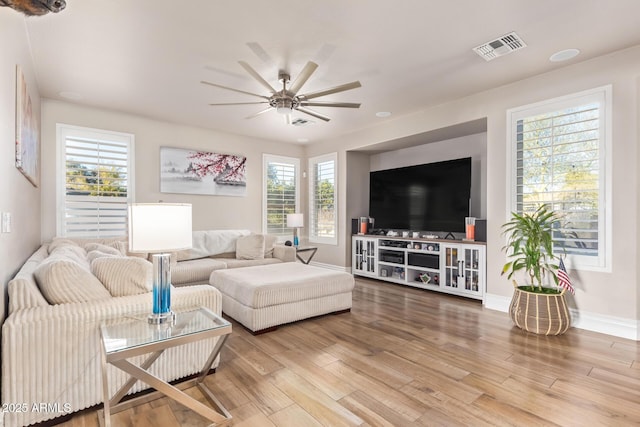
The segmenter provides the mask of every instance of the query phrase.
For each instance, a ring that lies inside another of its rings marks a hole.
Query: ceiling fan
[[[264,99],[264,101],[228,103],[214,103],[208,105],[215,106],[238,105],[268,104],[267,108],[245,118],[253,118],[272,110],[284,115],[288,124],[291,120],[290,113],[294,110],[328,122],[330,118],[307,107],[315,107],[359,108],[361,103],[311,101],[312,99],[361,87],[361,83],[357,81],[318,91],[303,94],[299,94],[300,90],[319,66],[315,63],[309,60],[293,83],[289,86],[290,76],[286,71],[280,71],[278,77],[283,89],[277,91],[247,63],[239,60],[240,65],[256,80],[269,91],[270,95],[261,95],[205,81],[200,83]]]

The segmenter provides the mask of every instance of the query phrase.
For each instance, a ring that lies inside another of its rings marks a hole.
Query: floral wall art
[[[224,154],[168,147],[161,147],[160,152],[161,170],[160,174],[161,178],[160,191],[164,193],[177,193],[230,196],[246,196],[246,157],[228,154]]]
[[[39,154],[40,150],[38,121],[33,110],[33,108],[27,85],[21,68],[17,65],[16,70],[16,128],[15,151],[15,165],[32,184],[37,188],[39,177]]]

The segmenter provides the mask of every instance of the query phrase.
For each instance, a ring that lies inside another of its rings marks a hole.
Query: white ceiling
[[[61,99],[60,92],[75,92],[83,97],[75,102],[144,116],[160,120],[210,128],[255,137],[296,143],[301,138],[311,142],[327,139],[388,120],[375,117],[377,111],[391,111],[395,117],[624,48],[640,44],[640,0],[440,0],[320,0],[239,0],[233,1],[191,0],[182,2],[163,0],[67,0],[67,8],[60,13],[26,19],[41,97]],[[361,109],[313,108],[333,119],[327,123],[304,115],[315,123],[301,127],[289,125],[274,110],[249,120],[244,118],[262,109],[262,105],[211,107],[208,103],[257,101],[253,97],[200,84],[201,79],[250,92],[268,94],[237,62],[246,61],[277,89],[277,71],[284,68],[294,79],[309,59],[320,65],[301,92],[308,92],[359,80],[363,87],[316,100],[362,102]],[[476,55],[471,48],[515,30],[529,47],[488,62]],[[577,47],[582,54],[566,63],[552,63],[548,59],[555,51]],[[267,55],[259,57],[249,44],[256,43]]]

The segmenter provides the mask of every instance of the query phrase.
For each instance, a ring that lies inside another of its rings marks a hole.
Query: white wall
[[[261,233],[262,191],[262,153],[302,157],[303,151],[302,146],[254,139],[200,128],[179,125],[111,111],[81,106],[43,98],[42,107],[43,162],[42,235],[43,242],[56,235],[56,200],[55,191],[56,123],[60,123],[135,134],[135,193],[137,202],[155,202],[159,201],[189,203],[193,205],[193,230],[214,229],[248,229]],[[247,156],[247,192],[245,197],[214,196],[160,193],[160,157],[159,150],[161,146],[179,147]]]
[[[39,124],[40,112],[40,98],[33,69],[23,15],[7,8],[0,8],[0,28],[2,32],[0,39],[0,189],[0,212],[11,212],[13,223],[13,232],[0,234],[0,281],[2,288],[0,295],[0,324],[6,316],[6,292],[7,284],[24,262],[39,245],[40,241],[40,189],[33,186],[15,166],[16,65],[20,65],[28,86],[31,98],[33,111]]]
[[[503,243],[500,226],[507,221],[509,213],[507,202],[507,178],[510,172],[507,163],[506,109],[516,107],[609,84],[613,84],[613,151],[606,154],[612,156],[613,168],[612,174],[613,186],[611,219],[613,223],[613,253],[610,272],[570,271],[577,289],[570,302],[584,316],[598,316],[606,321],[639,327],[638,268],[638,233],[638,163],[638,74],[640,70],[640,46],[577,64],[565,66],[554,71],[412,114],[384,122],[375,127],[358,131],[335,139],[318,142],[308,147],[307,156],[314,156],[333,151],[339,152],[339,206],[345,206],[346,193],[345,151],[487,117],[487,275],[487,292],[493,297],[508,299],[512,293],[512,286],[500,273],[505,257],[501,250]],[[347,218],[340,212],[339,247],[321,248],[316,256],[317,261],[341,265],[348,265],[344,255],[350,230],[346,226]]]

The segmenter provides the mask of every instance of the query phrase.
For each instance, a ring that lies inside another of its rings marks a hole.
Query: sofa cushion
[[[54,255],[50,256],[34,270],[34,276],[43,295],[50,304],[61,304],[79,302],[84,302],[111,298],[110,294],[96,277],[88,269],[72,259]]]
[[[107,256],[94,259],[91,264],[91,271],[102,283],[112,296],[117,297],[135,295],[151,291],[153,278],[153,268],[150,262],[138,257],[113,257]]]
[[[277,236],[268,234],[266,234],[265,236],[264,234],[265,240],[265,247],[264,258],[273,258],[274,254],[274,246],[277,242]]]
[[[251,235],[238,238],[236,242],[236,259],[249,260],[264,259],[265,251],[265,238],[263,234],[251,234]]]
[[[177,286],[188,284],[202,283],[200,284],[208,283],[210,275],[212,271],[226,268],[226,265],[224,261],[211,258],[201,258],[203,259],[190,260],[178,262],[176,266],[171,266],[171,274],[172,284]]]

